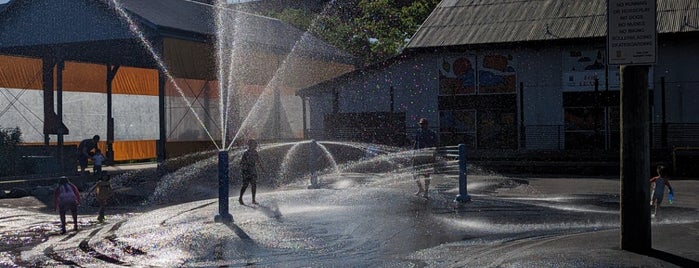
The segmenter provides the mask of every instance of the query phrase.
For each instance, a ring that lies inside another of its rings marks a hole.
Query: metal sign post
[[[607,56],[609,65],[647,65],[656,63],[657,46],[656,21],[656,0],[608,0],[608,11]]]
[[[656,0],[608,0],[607,49],[607,57],[609,65],[621,65],[621,85],[620,100],[621,118],[620,179],[621,183],[620,218],[621,228],[620,240],[621,249],[639,253],[649,253],[652,248],[649,197],[650,156],[649,147],[650,142],[649,131],[648,71],[651,64],[656,63]]]

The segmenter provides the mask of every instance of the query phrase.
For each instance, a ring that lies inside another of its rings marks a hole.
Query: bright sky
[[[228,2],[233,3],[240,3],[244,2],[257,1],[255,0],[227,0]],[[8,2],[10,0],[0,0],[0,4],[3,4]]]

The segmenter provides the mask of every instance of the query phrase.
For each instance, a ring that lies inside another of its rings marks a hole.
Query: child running
[[[658,176],[653,177],[650,179],[651,193],[651,199],[650,204],[653,208],[653,213],[651,214],[651,218],[655,218],[659,212],[659,208],[662,202],[665,189],[666,185],[669,189],[670,193],[672,193],[673,189],[669,182],[669,178],[667,168],[663,165],[658,165],[656,169]]]
[[[248,148],[243,154],[240,163],[242,182],[242,186],[240,192],[239,200],[238,200],[240,204],[244,205],[243,198],[244,193],[249,185],[251,186],[252,204],[258,204],[256,201],[256,181],[258,176],[257,169],[258,167],[263,170],[259,156],[256,150],[257,146],[257,141],[251,138],[248,142]]]

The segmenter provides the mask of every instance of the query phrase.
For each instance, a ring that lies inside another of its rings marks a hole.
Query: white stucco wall
[[[115,123],[115,140],[155,140],[159,139],[158,96],[127,95],[113,94],[113,115]],[[107,116],[106,93],[63,92],[63,121],[71,133],[63,137],[66,142],[79,141],[97,134],[106,139],[107,133]],[[0,111],[5,111],[0,117],[0,127],[19,127],[22,132],[22,138],[24,142],[43,142],[43,92],[38,90],[1,89],[3,96],[0,100]],[[204,132],[201,124],[192,116],[192,112],[184,106],[171,107],[167,112],[169,135],[168,140],[172,141],[185,140],[209,140],[208,136]],[[210,112],[213,121],[202,115],[201,109],[195,109],[200,114],[202,119],[214,135],[220,135],[215,126],[218,116],[215,110]],[[171,100],[169,104],[180,102],[176,99]],[[56,135],[51,135],[51,141],[55,141]],[[181,122],[180,119],[184,114],[188,114]]]

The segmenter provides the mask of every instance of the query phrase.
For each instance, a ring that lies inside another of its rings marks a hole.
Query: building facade
[[[300,95],[308,106],[306,117],[310,135],[328,134],[325,118],[334,114],[390,112],[405,116],[406,138],[411,138],[410,130],[415,129],[418,118],[427,117],[433,129],[439,130],[442,145],[466,144],[471,150],[540,151],[593,150],[614,151],[619,149],[620,99],[620,66],[607,64],[606,37],[606,1],[552,1],[484,1],[465,5],[443,0],[414,36],[401,56],[302,90]],[[648,78],[651,108],[651,148],[677,152],[676,148],[699,147],[699,72],[694,66],[699,59],[699,3],[692,1],[658,1],[657,63],[651,66]]]

